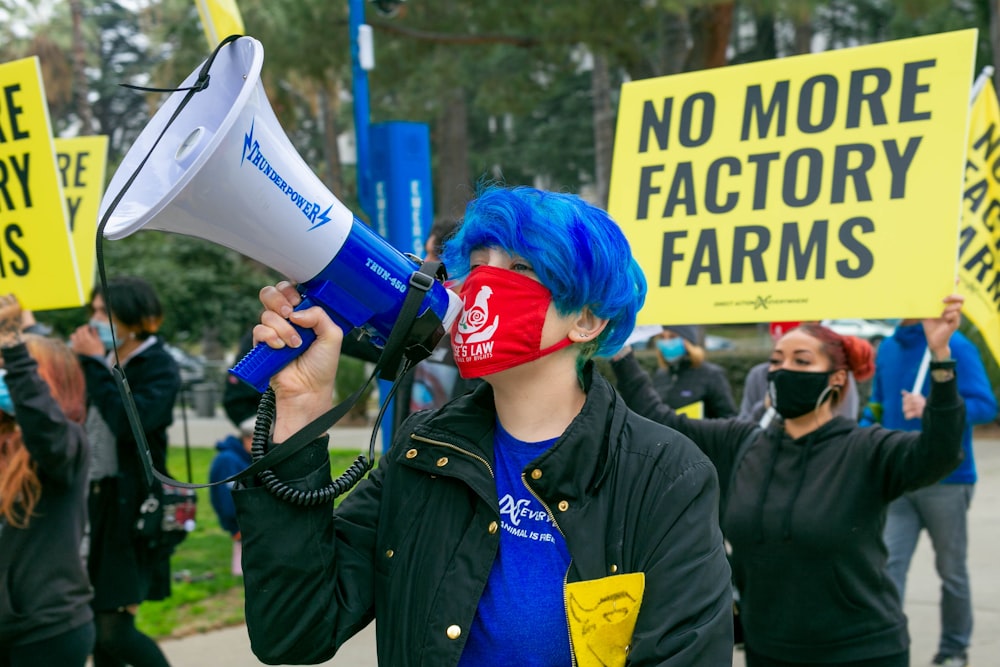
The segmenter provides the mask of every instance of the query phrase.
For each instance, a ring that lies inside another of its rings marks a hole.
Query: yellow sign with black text
[[[957,237],[976,30],[963,31],[631,82],[621,88],[608,210],[622,227],[647,278],[650,289],[638,324],[701,324],[854,318],[924,317],[940,313],[942,298],[954,289]]]
[[[965,172],[964,208],[959,235],[959,290],[965,298],[963,313],[978,329],[994,358],[1000,363],[1000,108],[992,81],[988,77],[972,105]]]
[[[70,138],[55,138],[55,144],[57,165],[61,178],[63,193],[66,200],[69,227],[80,274],[80,282],[86,292],[94,284],[96,260],[96,236],[100,203],[103,194],[107,159],[108,137],[101,135]]]
[[[233,34],[244,35],[245,31],[242,16],[238,7],[236,0],[195,0],[197,8],[210,50],[215,49],[222,40]]]
[[[38,58],[33,57],[0,64],[0,293],[14,293],[25,308],[37,311],[80,306],[85,302],[69,231],[65,202],[60,186],[49,119]]]

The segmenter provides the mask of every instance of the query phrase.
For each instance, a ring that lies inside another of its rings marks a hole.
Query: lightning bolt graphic
[[[251,127],[248,133],[245,134],[244,139],[244,146],[243,153],[241,157],[241,166],[242,166],[246,156],[250,151],[252,146],[253,138],[253,132],[255,119],[251,122]]]
[[[328,208],[317,215],[317,221],[314,225],[310,227],[309,231],[317,228],[325,224],[331,220],[329,213],[332,207],[332,203]]]

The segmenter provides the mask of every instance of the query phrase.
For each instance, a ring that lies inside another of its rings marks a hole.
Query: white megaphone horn
[[[304,298],[301,308],[320,304],[343,330],[381,349],[387,342],[419,265],[362,223],[327,189],[297,153],[275,117],[260,82],[264,48],[255,38],[242,37],[220,47],[210,65],[208,87],[188,95],[188,103],[181,107],[185,92],[198,78],[204,62],[171,94],[130,148],[106,190],[98,219],[112,209],[104,227],[104,237],[115,241],[145,228],[200,238],[232,249],[271,267],[297,283]],[[428,355],[461,310],[461,300],[435,279],[421,286],[427,290],[405,344],[406,354],[413,361]],[[300,329],[304,344],[298,348],[272,349],[260,343],[230,371],[262,392],[268,385],[270,377],[306,349],[315,337],[313,331]]]

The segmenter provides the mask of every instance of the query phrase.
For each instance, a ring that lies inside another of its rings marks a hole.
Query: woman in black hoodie
[[[822,326],[808,325],[792,330],[777,342],[770,358],[769,391],[771,404],[782,418],[760,432],[754,423],[735,420],[695,421],[679,416],[661,402],[657,404],[650,380],[627,349],[611,363],[628,404],[646,404],[644,415],[684,432],[702,448],[718,468],[723,502],[720,513],[723,531],[732,547],[733,574],[740,594],[747,667],[763,667],[822,664],[862,667],[906,667],[909,663],[909,637],[899,595],[886,573],[886,550],[881,537],[888,503],[905,492],[934,483],[950,472],[960,460],[964,405],[958,394],[948,340],[958,326],[962,297],[950,296],[940,317],[923,321],[932,359],[929,370],[933,381],[920,432],[891,431],[877,426],[864,428],[833,413],[851,372],[862,381],[874,372],[870,344],[852,337],[842,337]]]
[[[79,552],[86,519],[88,448],[82,424],[85,416],[85,386],[82,372],[73,352],[61,341],[31,335],[21,336],[21,309],[14,295],[0,296],[0,347],[5,375],[0,379],[0,666],[31,667],[37,665],[84,666],[94,642],[93,615],[89,604],[93,593]]]

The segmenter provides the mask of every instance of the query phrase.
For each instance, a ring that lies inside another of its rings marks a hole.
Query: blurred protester
[[[760,423],[769,406],[767,402],[769,361],[764,361],[752,367],[745,378],[738,418]],[[843,397],[835,406],[835,414],[857,421],[860,410],[858,388],[853,373],[848,373],[847,384]],[[803,323],[797,322],[773,322],[770,327],[770,333],[773,345],[787,332]]]
[[[215,483],[232,476],[249,467],[252,462],[251,451],[256,420],[256,416],[251,416],[241,424],[237,435],[229,435],[215,444],[217,452],[210,466],[209,481]],[[232,497],[233,482],[225,485],[211,486],[210,491],[210,500],[222,528],[230,534],[233,540],[233,546],[231,571],[235,575],[242,575],[241,558],[242,549],[240,532],[236,517],[236,512]]]
[[[618,226],[606,213],[575,196],[526,188],[490,187],[469,204],[459,232],[446,244],[444,257],[466,307],[452,329],[453,352],[462,377],[484,379],[476,389],[439,409],[415,414],[396,432],[393,448],[335,509],[331,497],[307,506],[294,504],[249,478],[233,490],[243,539],[247,623],[254,652],[268,663],[323,661],[374,618],[380,665],[563,665],[597,663],[718,667],[732,662],[730,573],[717,520],[718,484],[714,468],[690,441],[631,412],[590,361],[594,354],[612,354],[627,339],[645,295],[645,281]],[[316,342],[270,380],[275,399],[274,448],[329,408],[344,334],[319,307],[290,315],[295,324],[316,330]],[[274,348],[301,343],[286,317],[300,300],[292,284],[282,283],[260,291],[266,309],[254,337]],[[325,435],[276,466],[275,473],[308,497],[332,480]]]
[[[961,332],[955,331],[949,342],[958,372],[958,391],[967,406],[961,439],[964,456],[958,468],[938,484],[905,493],[890,505],[884,535],[888,553],[888,573],[903,600],[908,569],[921,531],[926,529],[935,554],[935,566],[941,582],[940,616],[941,631],[937,653],[931,664],[952,667],[963,667],[968,664],[967,652],[973,627],[973,612],[967,560],[967,516],[977,479],[972,437],[972,425],[991,422],[997,414],[997,403],[978,350]],[[892,336],[885,339],[879,347],[871,398],[862,420],[863,424],[881,423],[884,427],[908,431],[920,431],[931,380],[925,377],[915,388],[928,341],[917,319],[902,320]]]
[[[646,417],[680,430],[702,448],[716,466],[721,483],[721,517],[723,532],[732,547],[733,572],[740,599],[739,614],[744,634],[747,667],[787,667],[811,665],[870,667],[909,667],[909,637],[901,600],[885,569],[887,554],[882,535],[888,504],[906,492],[931,485],[952,471],[960,460],[964,409],[948,342],[960,322],[961,296],[948,296],[941,317],[922,321],[931,354],[931,391],[920,431],[894,431],[879,426],[864,428],[834,412],[851,372],[862,382],[874,373],[873,352],[868,341],[840,335],[818,324],[805,324],[779,338],[770,357],[770,401],[781,418],[764,429],[742,420],[692,420],[678,415],[663,402],[644,413]],[[659,399],[647,375],[626,348],[611,364],[619,382],[635,382],[650,405]]]
[[[7,667],[36,667],[40,665],[83,667],[94,643],[93,614],[90,605],[92,590],[79,554],[86,518],[88,448],[83,427],[85,412],[85,384],[80,365],[72,351],[60,340],[21,333],[22,311],[15,295],[0,296],[0,351],[4,363],[0,380],[0,603],[0,665]]]
[[[92,473],[89,506],[91,534],[87,566],[95,592],[93,607],[96,614],[97,639],[94,654],[94,667],[129,665],[136,667],[158,667],[169,664],[155,642],[135,628],[135,615],[141,601],[162,599],[170,595],[170,548],[156,537],[139,534],[140,509],[150,493],[161,494],[160,484],[148,489],[138,446],[111,367],[118,360],[126,375],[154,467],[166,475],[167,433],[181,381],[178,367],[156,334],[163,320],[162,306],[150,283],[136,277],[119,277],[109,280],[106,294],[100,294],[114,328],[113,349],[109,353],[93,320],[72,333],[71,344],[83,364],[90,404],[96,407],[111,437],[94,438],[92,445],[98,465]]]
[[[46,324],[38,322],[34,315],[33,311],[24,309],[22,312],[22,333],[30,334],[34,334],[42,336],[48,336],[52,334],[52,327]]]
[[[223,410],[235,428],[239,429],[244,422],[256,415],[261,396],[260,392],[231,373],[227,373],[222,400]],[[235,358],[237,362],[245,357],[253,347],[253,338],[252,327],[250,327],[241,338]]]
[[[418,411],[439,408],[452,399],[470,391],[482,381],[475,379],[466,380],[461,378],[454,361],[450,340],[450,335],[446,334],[429,357],[419,362],[399,384],[394,401],[394,431],[411,414]],[[458,226],[458,221],[447,218],[439,218],[434,223],[427,237],[425,248],[427,261],[440,261],[443,244],[453,236]],[[345,348],[345,353],[350,354],[350,350]]]
[[[706,350],[698,343],[698,326],[664,326],[662,333],[652,337],[648,344],[655,349],[658,368],[652,375],[652,383],[661,401],[675,409],[702,402],[704,418],[723,418],[737,415],[731,387],[724,370],[719,366],[706,360]],[[647,406],[643,404],[641,395],[634,391],[634,386],[618,384],[618,389],[632,408],[641,414]]]

